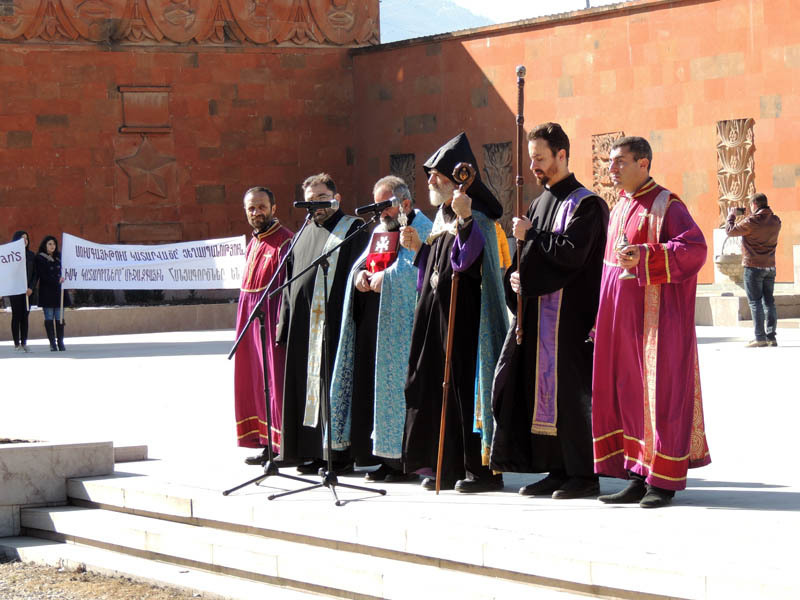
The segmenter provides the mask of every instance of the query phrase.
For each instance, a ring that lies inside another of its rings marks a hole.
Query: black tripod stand
[[[276,476],[312,484],[312,480],[281,473],[277,465],[274,461],[274,453],[272,447],[272,437],[273,424],[270,397],[266,345],[265,314],[264,304],[270,295],[270,289],[281,271],[294,246],[311,219],[310,211],[301,228],[293,238],[288,250],[279,264],[256,305],[250,314],[248,319],[228,356],[229,360],[233,357],[247,332],[255,319],[258,318],[260,322],[260,341],[262,356],[264,395],[266,409],[268,436],[266,451],[268,460],[264,465],[263,474],[222,492],[226,496],[250,484],[258,484],[265,479],[272,476]],[[269,496],[270,501],[275,496]]]
[[[339,499],[336,490],[336,486],[344,488],[377,493],[381,495],[386,495],[386,490],[348,484],[339,483],[338,478],[333,469],[330,393],[330,386],[329,359],[330,354],[329,341],[328,295],[328,273],[329,265],[328,258],[341,247],[362,231],[378,220],[380,214],[376,212],[370,220],[359,225],[354,232],[347,236],[337,245],[323,253],[304,269],[269,294],[270,297],[278,293],[294,281],[313,268],[321,267],[323,272],[324,310],[324,316],[322,356],[322,425],[326,431],[327,451],[327,470],[320,468],[319,473],[322,482],[298,489],[268,496],[270,500],[323,487],[329,488],[334,496],[336,506],[341,506],[346,503]]]
[[[315,483],[311,480],[281,473],[273,461],[273,453],[270,440],[267,447],[268,459],[262,475],[223,492],[224,496],[250,484],[256,484],[273,475],[304,482],[312,485],[295,490],[269,495],[269,500],[326,486],[333,492],[336,506],[342,506],[345,502],[339,499],[336,490],[337,486],[345,488],[377,493],[385,496],[385,490],[340,483],[332,465],[332,434],[330,424],[330,401],[328,359],[330,355],[328,328],[328,258],[341,247],[379,218],[379,214],[375,213],[370,221],[362,223],[356,230],[334,247],[321,255],[300,272],[271,292],[270,288],[303,231],[311,219],[311,209],[301,229],[293,238],[291,246],[276,271],[239,337],[229,356],[233,356],[247,329],[257,316],[261,321],[261,340],[264,365],[265,394],[268,422],[271,436],[271,411],[266,370],[266,354],[264,350],[266,339],[263,310],[257,315],[264,300],[278,294],[286,287],[313,268],[321,267],[323,271],[324,311],[322,376],[323,398],[322,424],[326,431],[327,441],[327,470],[320,468],[321,483]]]

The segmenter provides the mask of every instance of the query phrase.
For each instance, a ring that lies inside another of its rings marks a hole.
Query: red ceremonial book
[[[366,265],[367,272],[376,273],[385,269],[393,263],[397,256],[397,252],[399,241],[399,232],[376,232],[372,234]]]

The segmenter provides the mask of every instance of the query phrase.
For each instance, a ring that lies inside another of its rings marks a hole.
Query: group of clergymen
[[[502,472],[545,473],[545,477],[518,490],[521,494],[566,499],[592,497],[600,493],[599,474],[630,480],[621,492],[598,497],[602,502],[663,506],[686,485],[687,469],[708,464],[694,323],[696,277],[707,256],[704,237],[681,200],[649,177],[653,154],[646,139],[626,136],[614,143],[608,172],[620,195],[610,214],[605,201],[581,185],[569,169],[570,141],[560,125],[546,122],[528,134],[529,167],[545,190],[512,225],[521,250],[510,261],[504,236],[496,223],[503,209],[477,173],[468,189],[461,189],[452,172],[459,162],[478,164],[464,132],[442,146],[424,164],[431,204],[438,208],[433,223],[418,209],[404,180],[392,175],[378,180],[372,192],[376,203],[394,198],[372,234],[362,231],[328,258],[327,299],[322,269],[312,268],[265,302],[266,361],[262,356],[258,327],[251,327],[235,358],[235,389],[238,444],[247,448],[271,445],[283,463],[293,464],[301,474],[317,473],[328,454],[323,415],[325,368],[330,375],[332,462],[336,474],[352,472],[354,466],[380,465],[366,474],[367,481],[400,482],[422,478],[423,489],[435,489],[452,278],[457,273],[446,424],[440,480],[442,488],[469,494],[503,489]],[[275,219],[276,201],[270,189],[259,187],[247,191],[243,202],[252,233],[236,322],[239,334],[284,255],[287,267],[276,279],[281,282],[295,276],[358,229],[361,219],[344,214],[336,205],[309,211],[311,221],[292,245],[292,234]],[[325,173],[307,178],[301,185],[307,202],[339,200],[334,181]],[[266,364],[273,428],[268,432],[262,364]],[[251,464],[266,463],[266,451],[246,460]],[[325,330],[331,350],[323,366]]]

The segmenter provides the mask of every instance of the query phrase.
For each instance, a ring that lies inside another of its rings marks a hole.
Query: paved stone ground
[[[800,328],[779,329],[779,348],[744,348],[752,333],[746,328],[697,327],[707,432],[713,464],[690,473],[689,489],[677,496],[674,508],[648,512],[632,507],[605,507],[593,500],[563,502],[524,499],[509,492],[533,478],[525,475],[506,476],[506,492],[468,498],[450,491],[437,498],[406,486],[389,490],[389,496],[333,510],[327,489],[269,505],[276,514],[301,510],[324,514],[334,510],[361,511],[365,515],[398,508],[411,518],[452,514],[454,519],[471,514],[493,515],[493,527],[541,541],[563,538],[577,554],[610,552],[663,563],[662,556],[682,558],[674,567],[684,572],[701,574],[720,569],[733,575],[746,564],[765,580],[793,582],[796,535],[800,522],[800,470],[796,465],[796,431],[800,416],[797,371],[800,360]],[[251,451],[235,448],[232,391],[233,364],[225,358],[234,338],[231,331],[206,331],[68,339],[66,353],[50,353],[42,341],[32,343],[33,354],[17,354],[9,344],[0,344],[0,373],[4,387],[0,437],[52,440],[113,440],[116,445],[150,445],[150,456],[162,460],[117,467],[196,487],[218,491],[258,473],[240,463]],[[225,500],[229,506],[262,501],[263,490],[251,487]],[[619,490],[620,482],[603,479],[603,492]]]

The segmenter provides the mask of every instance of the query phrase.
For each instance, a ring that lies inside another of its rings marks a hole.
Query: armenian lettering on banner
[[[238,289],[241,283],[245,262],[246,236],[209,240],[153,245],[101,245],[64,233],[62,243],[62,274],[65,279],[63,287],[67,289],[123,289],[127,290],[222,289]]]
[[[26,293],[27,287],[26,256],[24,239],[21,238],[11,243],[0,245],[0,296],[8,296],[22,294]]]

